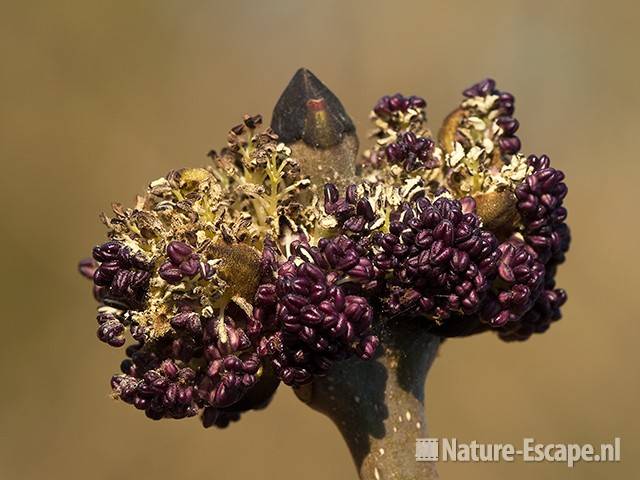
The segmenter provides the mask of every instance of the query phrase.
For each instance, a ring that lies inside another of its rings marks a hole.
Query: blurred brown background
[[[631,2],[343,2],[260,2],[145,1],[89,2],[3,2],[0,23],[0,110],[2,305],[0,428],[0,479],[197,479],[205,478],[298,479],[355,478],[355,469],[334,425],[298,402],[290,390],[282,387],[269,410],[250,414],[226,431],[203,430],[197,420],[152,422],[134,409],[108,399],[110,374],[117,369],[122,353],[97,342],[90,285],[76,274],[76,261],[105,236],[96,216],[114,200],[129,202],[153,180],[175,167],[202,165],[209,147],[222,146],[227,130],[246,112],[268,114],[296,67],[308,66],[338,94],[364,134],[368,110],[380,95],[397,91],[425,95],[434,127],[458,103],[462,89],[490,74],[500,87],[515,93],[525,152],[546,153],[568,174],[570,223],[575,241],[558,281],[570,292],[564,319],[547,333],[522,344],[503,344],[491,335],[445,343],[431,373],[427,392],[431,434],[468,441],[519,442],[528,435],[544,442],[600,443],[622,436],[621,464],[580,464],[571,470],[560,464],[439,464],[443,479],[631,478],[639,466],[640,428],[636,417],[640,382],[637,360],[639,335],[637,215],[630,209],[637,197],[639,85],[637,7]]]

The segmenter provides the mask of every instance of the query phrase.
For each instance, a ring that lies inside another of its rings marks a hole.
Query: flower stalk
[[[435,358],[441,341],[440,337],[429,333],[419,321],[399,318],[387,322],[378,333],[382,346],[377,357],[372,361],[365,361],[355,358],[336,363],[327,376],[316,379],[311,383],[295,390],[298,397],[315,410],[329,417],[339,429],[350,451],[361,480],[404,479],[437,479],[438,475],[433,462],[418,462],[415,458],[415,439],[427,437],[427,422],[424,411],[426,377]]]

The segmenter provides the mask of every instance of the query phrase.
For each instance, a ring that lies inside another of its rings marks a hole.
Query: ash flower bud
[[[175,265],[179,265],[183,262],[189,259],[193,253],[193,249],[188,245],[182,242],[173,241],[168,244],[167,249],[167,255],[171,263]]]
[[[200,263],[198,257],[190,257],[184,261],[180,264],[179,269],[181,272],[183,274],[190,277],[195,276],[200,270]]]
[[[517,131],[519,127],[519,123],[516,119],[506,116],[497,118],[496,122],[503,130],[505,134],[509,135],[513,135]]]
[[[181,282],[183,278],[183,273],[175,265],[170,262],[166,262],[160,267],[159,272],[159,276],[168,283],[173,284],[177,284]]]
[[[93,266],[88,260],[81,263],[80,270],[85,275],[89,275],[93,269],[94,294],[101,302],[115,304],[133,309],[139,309],[143,307],[150,277],[151,265],[138,255],[134,255],[130,250],[121,243],[116,241],[110,241],[93,249],[93,257],[99,263]]]
[[[435,144],[431,138],[419,137],[413,132],[406,132],[398,135],[396,141],[387,146],[385,150],[387,158],[390,163],[402,165],[408,172],[421,168],[431,169],[438,166],[438,161],[433,156]]]
[[[93,257],[96,261],[101,262],[106,262],[113,261],[118,259],[118,255],[124,246],[120,242],[111,241],[106,243],[99,246],[94,247],[93,252]]]
[[[521,144],[519,138],[515,136],[509,137],[503,137],[498,139],[498,144],[501,150],[505,153],[510,154],[514,154],[518,152],[521,148]]]
[[[487,78],[479,82],[464,90],[463,95],[470,98],[473,97],[487,96],[495,92],[496,82],[492,78]]]
[[[202,326],[200,318],[198,314],[194,312],[190,312],[182,312],[178,314],[171,319],[171,327],[178,329],[184,329],[189,331],[194,334],[201,332]]]
[[[248,115],[245,115],[243,119],[243,123],[244,123],[246,127],[252,130],[255,129],[263,123],[263,119],[262,115],[258,114],[252,116]]]
[[[468,98],[494,96],[495,100],[491,109],[497,111],[499,116],[496,118],[495,123],[499,128],[500,132],[496,140],[501,152],[508,155],[513,155],[519,152],[521,147],[521,143],[519,138],[515,134],[519,126],[518,120],[512,118],[515,100],[512,94],[499,91],[496,87],[496,82],[492,79],[488,78],[463,91],[463,95]],[[485,116],[487,112],[481,112]]]
[[[341,286],[335,285],[336,276],[328,273],[323,267],[330,267],[330,261],[324,257],[321,248],[298,245],[297,250],[312,261],[317,258],[319,264],[304,261],[298,265],[292,261],[285,262],[279,269],[275,284],[262,285],[255,299],[254,317],[263,317],[267,311],[273,317],[268,323],[274,326],[273,330],[264,332],[258,352],[262,357],[270,359],[279,378],[287,385],[300,385],[311,381],[314,375],[324,375],[332,363],[355,354],[363,358],[370,358],[378,343],[370,331],[373,314],[372,308],[366,299],[357,295],[347,295]],[[350,241],[344,236],[343,240]]]
[[[334,206],[339,199],[339,192],[337,187],[334,184],[328,183],[324,185],[324,192],[325,212],[327,208],[335,210]]]
[[[563,205],[563,201],[567,193],[567,188],[564,182],[564,174],[560,171],[548,166],[550,162],[547,156],[537,157],[531,155],[528,159],[528,164],[534,168],[534,172],[525,179],[516,189],[517,207],[524,226],[524,237],[526,242],[531,245],[541,258],[544,263],[553,256],[562,257],[569,245],[569,233],[565,223],[567,211]]]
[[[546,330],[558,318],[567,293],[555,286],[555,272],[571,242],[566,220],[564,174],[552,168],[547,157],[520,156],[519,122],[513,118],[515,98],[487,79],[464,91],[464,102],[447,118],[437,144],[426,127],[426,102],[421,97],[396,95],[382,97],[373,108],[374,142],[362,167],[363,184],[355,186],[358,144],[354,126],[338,99],[308,69],[298,71],[274,108],[273,131],[255,132],[263,117],[245,115],[241,124],[231,129],[228,146],[218,154],[212,151],[212,166],[177,170],[153,183],[132,209],[114,203],[114,217],[103,217],[110,240],[94,248],[91,259],[79,263],[80,274],[93,279],[95,296],[101,304],[97,333],[100,340],[115,347],[124,346],[127,329],[134,340],[111,383],[114,395],[154,419],[191,417],[201,412],[203,425],[223,427],[240,418],[240,413],[267,403],[280,381],[296,387],[327,373],[334,363],[355,356],[366,361],[376,356],[380,342],[372,327],[379,314],[427,317],[425,325],[434,335],[465,335],[493,329],[503,340],[519,340]],[[324,185],[324,203],[318,208],[317,191]]]
[[[271,126],[278,135],[280,140],[288,144],[301,139],[308,145],[318,148],[326,148],[336,145],[347,135],[356,131],[353,123],[346,112],[342,104],[333,92],[324,85],[313,73],[306,69],[299,69],[295,74],[277,102],[273,112]]]
[[[369,245],[365,242],[358,242],[344,235],[340,235],[331,239],[323,238],[318,241],[318,245],[314,247],[301,243],[293,246],[294,251],[302,258],[309,259],[324,272],[332,276],[335,280],[339,280],[343,284],[357,283],[366,290],[370,290],[378,286],[380,273],[369,258]],[[319,284],[313,287],[324,292]]]
[[[100,340],[114,347],[120,347],[124,345],[125,341],[124,332],[125,334],[125,327],[120,318],[117,317],[114,313],[100,312],[97,317],[97,319],[99,326],[97,331],[97,335]]]
[[[347,187],[344,198],[340,198],[337,187],[333,184],[325,184],[324,191],[324,209],[326,214],[334,216],[338,223],[345,233],[349,233],[355,237],[361,237],[381,225],[381,220],[378,214],[374,210],[372,205],[369,199],[365,197],[359,197],[356,184],[352,184]]]
[[[194,396],[195,386],[194,387],[195,373],[191,368],[180,368],[171,360],[164,360],[156,368],[146,371],[139,379],[127,374],[113,376],[111,383],[114,393],[122,400],[145,412],[146,416],[152,419],[171,418],[183,418],[193,416],[197,413],[198,409]]]
[[[167,246],[166,253],[168,261],[161,265],[159,272],[160,277],[168,283],[175,285],[179,284],[185,277],[194,277],[200,273],[205,278],[209,278],[211,274],[209,267],[200,261],[199,255],[195,253],[192,247],[182,242],[173,241]]]
[[[537,259],[537,254],[528,246],[516,238],[503,243],[499,247],[501,254],[500,262],[498,268],[498,281],[495,291],[490,293],[484,307],[484,316],[491,326],[500,327],[509,322],[516,322],[532,308],[541,292],[544,284],[545,269],[543,264]]]
[[[414,202],[406,204],[391,216],[390,234],[375,236],[374,241],[376,251],[374,263],[380,270],[387,271],[392,275],[386,306],[392,312],[406,311],[425,314],[439,322],[455,314],[472,314],[478,311],[489,287],[489,281],[495,274],[500,254],[497,241],[492,234],[481,229],[479,220],[474,213],[463,213],[460,202],[439,197],[434,203],[425,198],[420,198]]]
[[[205,328],[205,338],[211,338],[212,342],[207,345],[204,351],[204,357],[207,362],[206,374],[198,383],[198,394],[200,399],[213,407],[220,408],[229,406],[239,401],[257,382],[256,374],[261,364],[257,355],[249,351],[251,344],[244,331],[234,325],[232,321],[226,319],[223,327],[216,325],[217,320],[211,319]],[[223,328],[224,336],[220,333]]]
[[[377,349],[379,345],[379,341],[378,337],[374,335],[370,335],[361,340],[357,347],[357,351],[360,358],[364,360],[369,360],[373,358]]]
[[[373,110],[376,115],[382,118],[387,118],[396,112],[400,112],[405,113],[411,108],[415,110],[420,110],[426,108],[427,103],[423,98],[416,96],[412,96],[406,97],[399,93],[394,94],[396,95],[390,96],[386,95],[380,98],[374,107]]]
[[[497,332],[501,340],[508,341],[523,341],[528,339],[531,335],[543,333],[548,330],[550,325],[561,318],[561,311],[560,309],[567,299],[566,291],[559,289],[547,289],[539,296],[534,306],[518,321],[506,324]]]
[[[464,89],[463,95],[468,98],[479,97],[487,97],[491,95],[496,96],[499,109],[505,116],[511,116],[514,111],[514,104],[515,100],[512,94],[506,92],[502,92],[497,89],[495,80],[488,78],[477,83],[465,90]]]
[[[533,170],[516,189],[517,206],[523,225],[522,236],[540,264],[544,264],[543,285],[528,297],[524,295],[514,296],[503,293],[497,299],[523,302],[522,298],[534,298],[534,305],[523,314],[515,318],[510,317],[511,321],[499,329],[499,337],[504,341],[525,340],[534,333],[541,333],[547,330],[550,324],[561,317],[560,307],[566,302],[566,294],[564,290],[555,288],[555,273],[558,265],[563,262],[570,243],[570,231],[565,222],[567,212],[562,203],[567,193],[563,173],[551,167],[549,158],[545,155],[539,157],[531,155],[527,159],[527,163]]]

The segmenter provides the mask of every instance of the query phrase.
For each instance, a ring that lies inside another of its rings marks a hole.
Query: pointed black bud
[[[317,148],[326,148],[336,145],[342,141],[344,135],[355,132],[355,127],[338,98],[309,70],[301,68],[295,74],[282,94],[274,109],[272,118],[271,127],[283,142],[289,144],[302,139],[307,145]]]

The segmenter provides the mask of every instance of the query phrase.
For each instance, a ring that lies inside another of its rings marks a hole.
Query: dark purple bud
[[[200,272],[200,263],[197,257],[191,257],[184,261],[180,264],[179,269],[181,272],[183,274],[190,277],[194,276]]]
[[[503,130],[505,136],[511,136],[517,131],[519,127],[519,123],[516,119],[509,117],[499,117],[496,122]]]
[[[194,312],[183,312],[178,314],[172,318],[171,323],[172,327],[178,329],[185,329],[193,333],[198,333],[202,331],[202,327],[201,322],[199,315]]]
[[[176,285],[182,281],[183,275],[179,268],[175,267],[171,262],[165,262],[159,269],[159,276],[168,283]]]
[[[488,78],[483,80],[464,90],[463,95],[469,98],[479,96],[486,96],[491,94],[495,92],[495,87],[496,85],[494,79]]]
[[[281,301],[286,308],[293,313],[298,313],[302,307],[307,304],[307,300],[303,297],[295,294],[291,294],[284,297]]]
[[[501,137],[498,141],[500,149],[505,153],[510,154],[515,154],[520,150],[521,146],[520,139],[516,136],[512,136],[510,137]]]
[[[172,263],[176,266],[178,266],[192,255],[193,249],[188,245],[182,242],[177,241],[173,241],[168,244],[167,249],[167,255]]]
[[[272,284],[265,284],[258,287],[256,294],[255,301],[257,305],[271,305],[277,303],[276,292],[276,286]]]
[[[116,272],[111,271],[110,269],[106,268],[99,267],[94,273],[93,280],[96,286],[103,287],[110,286],[111,283]]]
[[[96,261],[101,262],[107,262],[112,261],[117,259],[119,253],[123,246],[121,243],[115,241],[111,241],[99,246],[94,247],[93,252],[93,256]]]
[[[369,360],[373,358],[378,347],[379,343],[379,338],[373,335],[370,335],[362,340],[358,346],[358,352],[361,359],[365,360]]]
[[[332,204],[337,202],[339,198],[339,193],[337,188],[334,184],[328,183],[324,186],[325,209],[327,204],[327,203]]]

